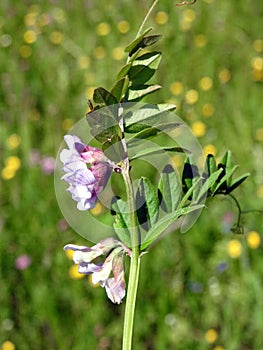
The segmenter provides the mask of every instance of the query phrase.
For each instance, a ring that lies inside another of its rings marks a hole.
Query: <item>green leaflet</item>
[[[204,207],[203,205],[193,205],[195,206],[190,206],[185,208],[181,208],[171,213],[167,214],[156,223],[147,233],[141,245],[141,250],[144,250],[151,244],[173,223],[180,217],[188,214],[191,212],[195,211]]]
[[[158,187],[161,201],[161,206],[164,211],[170,213],[175,210],[176,210],[181,199],[182,193],[181,182],[178,175],[170,164],[166,165],[161,174],[161,175]]]
[[[155,84],[151,85],[147,85],[139,84],[138,85],[134,85],[129,88],[127,92],[127,95],[126,100],[130,102],[134,102],[139,101],[144,97],[162,88],[160,87],[162,86]]]
[[[130,116],[125,117],[125,132],[136,133],[142,130],[141,125],[146,126],[151,126],[163,119],[164,115],[165,111],[168,114],[166,114],[169,118],[170,122],[172,117],[169,112],[174,110],[177,107],[173,104],[166,104],[150,105],[146,104],[141,108],[137,110],[131,112]]]
[[[138,221],[141,226],[146,230],[152,227],[156,222],[158,218],[159,210],[159,202],[156,189],[148,178],[142,177],[140,181],[138,189],[136,195],[136,204]]]
[[[116,233],[120,240],[125,244],[130,247],[131,246],[130,233],[129,229],[130,225],[130,220],[128,207],[127,202],[124,201],[115,197],[114,197],[112,201],[111,207],[112,209],[112,214],[115,216],[115,220],[113,226]]]

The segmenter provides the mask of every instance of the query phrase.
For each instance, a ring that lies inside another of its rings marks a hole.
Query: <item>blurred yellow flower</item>
[[[26,45],[22,45],[19,50],[20,52],[21,57],[26,58],[30,57],[32,53],[32,50],[30,46]]]
[[[1,175],[4,180],[9,180],[13,178],[15,176],[16,172],[13,168],[5,167],[4,167],[1,172]]]
[[[195,46],[200,48],[205,46],[207,43],[207,37],[203,34],[199,34],[195,36],[194,40]]]
[[[262,71],[263,69],[263,58],[258,56],[257,57],[253,57],[251,61],[251,65],[253,69],[260,71]]]
[[[66,14],[64,10],[60,8],[56,7],[54,9],[53,7],[52,13],[54,18],[58,23],[62,23],[66,22]]]
[[[37,35],[35,31],[31,30],[27,30],[24,34],[24,40],[27,44],[31,44],[35,42],[37,38]]]
[[[185,95],[185,99],[188,104],[194,104],[198,101],[199,95],[198,91],[194,90],[195,89],[191,89],[187,91]]]
[[[87,69],[90,65],[90,58],[87,56],[80,56],[79,58],[78,56],[77,62],[80,69]]]
[[[68,131],[73,127],[73,120],[69,118],[67,118],[62,121],[62,126],[63,130],[67,132]]]
[[[12,134],[8,137],[7,142],[7,147],[11,150],[15,149],[16,148],[20,145],[21,141],[21,137],[17,134],[13,133],[15,134]]]
[[[240,241],[236,240],[237,239],[233,239],[229,241],[227,245],[227,251],[230,257],[233,258],[237,258],[241,255],[242,251],[242,247]]]
[[[128,21],[124,20],[120,21],[117,25],[117,27],[120,33],[124,34],[128,32],[130,28],[130,25]]]
[[[14,170],[15,171],[16,171],[20,168],[21,164],[21,163],[20,159],[16,156],[10,156],[6,158],[5,163],[6,167]]]
[[[209,145],[204,146],[203,150],[205,154],[206,155],[211,154],[216,155],[216,153],[217,151],[215,146],[211,144],[207,144]]]
[[[179,81],[174,81],[176,82],[171,83],[170,88],[171,93],[174,95],[179,95],[183,92],[184,88],[183,83]]]
[[[246,238],[247,240],[248,246],[252,249],[256,249],[260,246],[261,240],[261,238],[258,232],[254,231],[250,231],[247,236]]]
[[[118,60],[120,60],[124,58],[125,54],[124,49],[121,47],[115,47],[117,48],[113,48],[112,53],[112,55],[113,59]]]
[[[257,82],[258,81],[263,81],[263,70],[259,70],[253,69],[252,74],[252,79]]]
[[[104,48],[103,46],[100,46],[96,47],[93,51],[93,56],[97,59],[102,59],[104,58],[106,53]]]
[[[206,330],[208,331],[204,334],[206,335],[204,336],[206,341],[210,344],[214,343],[217,339],[218,338],[218,334],[216,330],[211,328],[212,329]]]
[[[180,28],[183,32],[188,31],[191,27],[194,20],[196,16],[195,12],[191,9],[186,9],[188,10],[184,10],[182,16],[180,20]]]
[[[36,21],[36,13],[32,12],[30,12],[24,16],[24,21],[25,25],[29,27],[30,26],[31,26],[35,25]]]
[[[258,186],[257,191],[257,195],[259,198],[263,198],[263,185],[259,185],[261,186]]]
[[[206,105],[205,103],[202,107],[202,114],[203,116],[209,118],[207,117],[211,117],[214,113],[214,106],[212,104],[208,103]]]
[[[56,45],[60,45],[62,42],[64,37],[62,32],[58,31],[53,31],[52,33],[51,31],[50,38],[51,42]]]
[[[14,343],[13,343],[10,341],[6,341],[2,344],[1,349],[2,350],[15,350],[15,346]]]
[[[207,91],[211,89],[213,85],[213,82],[211,78],[206,76],[202,78],[201,78],[199,82],[199,85],[200,87],[203,91]]]
[[[255,51],[259,53],[263,51],[263,40],[259,39],[256,39],[253,43],[253,47]]]
[[[80,274],[78,271],[78,265],[72,265],[69,270],[69,274],[70,278],[75,279],[80,279],[85,277],[85,274]]]
[[[105,22],[102,22],[97,25],[96,30],[97,34],[101,36],[105,36],[109,34],[110,30],[111,29],[109,24]]]
[[[193,123],[191,127],[193,134],[197,137],[202,137],[206,132],[206,126],[203,122],[199,121],[197,121]]]
[[[163,11],[160,11],[156,13],[155,18],[155,22],[159,25],[163,25],[167,23],[168,19],[168,15],[167,13]]]
[[[263,128],[258,128],[255,133],[255,139],[258,141],[262,142],[263,140]]]
[[[195,20],[196,16],[195,11],[191,9],[186,9],[185,11],[184,9],[183,16],[183,20],[186,22],[193,22]]]
[[[221,70],[218,75],[219,81],[223,84],[227,83],[231,78],[231,72],[227,69],[225,68]]]
[[[103,207],[101,203],[97,202],[96,206],[92,209],[90,210],[91,214],[94,214],[92,215],[96,216],[100,215],[103,211],[104,208]]]

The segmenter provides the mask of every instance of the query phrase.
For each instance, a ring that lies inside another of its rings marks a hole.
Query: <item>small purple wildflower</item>
[[[31,264],[31,259],[27,254],[23,254],[16,258],[15,262],[15,266],[17,270],[24,270],[28,268]]]
[[[40,164],[40,166],[42,170],[45,174],[50,175],[54,172],[55,166],[55,159],[52,157],[45,156],[41,159]]]
[[[77,136],[67,135],[64,138],[68,146],[68,149],[63,149],[60,155],[60,158],[64,165],[63,170],[66,174],[61,178],[70,184],[67,191],[71,193],[73,200],[79,203],[77,205],[78,210],[85,211],[94,208],[98,199],[98,195],[105,187],[114,167],[113,163],[108,159],[100,149],[85,145]]]
[[[126,286],[124,276],[124,262],[123,258],[125,253],[129,255],[131,254],[130,250],[121,242],[113,238],[106,238],[91,248],[89,247],[69,244],[64,247],[65,250],[74,250],[73,259],[74,263],[79,265],[78,270],[80,274],[92,274],[92,282],[95,284],[99,284],[105,288],[108,298],[114,303],[120,304],[125,295],[125,290]],[[103,261],[97,262],[97,258],[103,256],[104,254],[107,258]],[[96,259],[96,263],[92,262]]]

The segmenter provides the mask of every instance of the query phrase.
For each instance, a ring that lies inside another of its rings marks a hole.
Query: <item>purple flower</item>
[[[31,259],[27,254],[23,254],[16,258],[15,262],[15,266],[17,270],[24,270],[28,268],[31,264]]]
[[[124,276],[124,263],[123,258],[125,253],[130,255],[130,250],[121,242],[113,238],[106,238],[91,248],[89,247],[69,244],[64,247],[65,250],[74,250],[73,259],[74,263],[79,265],[78,269],[79,273],[88,274],[92,274],[92,282],[95,284],[99,283],[103,287],[105,288],[108,298],[114,303],[120,304],[125,295],[125,288],[126,286]],[[104,255],[106,256],[106,260],[95,263],[92,261]]]
[[[68,187],[67,191],[71,193],[73,200],[78,201],[77,208],[82,211],[91,209],[95,207],[98,197],[98,195],[105,187],[114,167],[114,165],[104,154],[100,149],[85,145],[77,136],[67,135],[64,138],[68,146],[68,149],[63,149],[60,155],[60,158],[64,165],[63,170],[66,174],[61,178],[68,182],[70,186]]]
[[[53,173],[55,168],[55,159],[52,157],[50,157],[44,156],[41,161],[40,164],[42,170],[45,174],[49,175]]]

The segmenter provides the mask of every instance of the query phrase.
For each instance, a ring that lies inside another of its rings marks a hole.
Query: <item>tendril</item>
[[[198,0],[194,0],[190,2],[188,1],[190,0],[183,0],[183,2],[181,3],[176,4],[176,6],[180,7],[181,6],[188,5],[192,5]]]
[[[234,201],[237,207],[238,211],[238,216],[236,224],[231,228],[231,231],[234,233],[240,234],[244,234],[244,228],[242,224],[241,223],[241,219],[242,215],[250,213],[257,212],[263,214],[263,210],[255,209],[248,210],[244,211],[242,210],[240,205],[237,199],[231,194],[228,195],[234,200]]]

